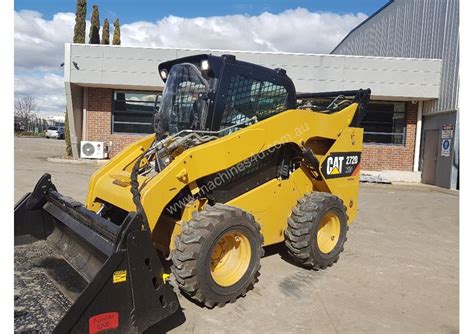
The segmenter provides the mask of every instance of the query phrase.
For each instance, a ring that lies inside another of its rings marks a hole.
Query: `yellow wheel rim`
[[[218,285],[225,287],[231,286],[240,280],[244,275],[249,267],[251,256],[251,247],[248,238],[239,232],[233,231],[234,232],[229,232],[220,237],[220,238],[212,250],[210,271],[213,279]]]
[[[318,227],[316,243],[322,253],[330,253],[335,247],[339,239],[340,233],[340,222],[339,218],[337,214],[333,212],[327,212],[322,219]]]

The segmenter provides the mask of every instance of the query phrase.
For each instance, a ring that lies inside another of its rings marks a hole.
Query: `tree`
[[[74,33],[73,42],[75,43],[79,43],[84,44],[85,42],[86,26],[86,13],[87,1],[85,0],[77,0],[76,11],[76,16],[75,20]]]
[[[68,118],[68,114],[66,110],[65,117],[65,126],[64,131],[65,137],[66,151],[66,155],[68,156],[72,156],[72,148],[70,134]]]
[[[93,9],[92,13],[90,30],[89,35],[89,44],[100,44],[100,38],[99,34],[100,26],[99,12],[98,7],[97,5],[93,5]]]
[[[114,31],[112,44],[115,45],[119,45],[121,44],[120,27],[119,19],[117,18],[114,22]]]
[[[28,130],[29,125],[34,117],[36,116],[36,111],[38,107],[36,101],[33,97],[29,96],[23,96],[16,99],[14,105],[14,114],[15,122],[18,123],[19,127],[25,129],[23,130]]]
[[[101,44],[108,45],[110,44],[110,36],[109,27],[109,23],[108,19],[105,19],[104,22],[102,30],[102,35]]]

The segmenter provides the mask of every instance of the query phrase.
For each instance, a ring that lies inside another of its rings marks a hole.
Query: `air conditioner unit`
[[[107,157],[107,154],[105,146],[103,142],[89,141],[81,141],[81,149],[80,156],[81,158],[94,159],[103,159]]]

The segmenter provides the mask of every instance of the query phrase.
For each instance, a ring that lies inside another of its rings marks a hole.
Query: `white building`
[[[133,47],[76,44],[66,44],[64,73],[67,101],[74,155],[78,157],[78,148],[81,140],[104,141],[109,147],[110,156],[114,155],[127,144],[152,131],[151,120],[155,95],[162,91],[163,83],[157,72],[157,67],[160,62],[194,54],[207,53],[218,55],[227,53],[234,54],[238,59],[255,63],[272,68],[283,67],[294,82],[297,92],[316,92],[368,88],[372,89],[372,99],[367,116],[363,124],[366,129],[362,166],[365,171],[395,171],[405,179],[420,180],[418,165],[423,104],[439,100],[442,60],[433,59],[284,53],[229,51],[205,49],[201,50]]]

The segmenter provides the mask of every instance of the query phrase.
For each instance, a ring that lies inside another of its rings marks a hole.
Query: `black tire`
[[[347,229],[348,231],[346,208],[341,199],[328,193],[318,192],[313,192],[306,195],[298,201],[297,205],[293,208],[292,213],[288,220],[288,226],[285,232],[285,245],[289,253],[296,263],[303,267],[318,270],[331,266],[338,261],[340,255],[343,251],[344,244],[347,239]],[[323,218],[329,213],[335,215],[339,221],[339,235],[337,241],[332,249],[327,252],[322,251],[318,241],[318,232],[320,224],[323,224]]]
[[[213,206],[206,205],[202,211],[195,213],[190,221],[183,224],[181,234],[175,238],[175,250],[171,251],[172,271],[179,287],[183,293],[192,299],[210,308],[216,305],[222,306],[228,302],[233,302],[240,296],[245,295],[248,290],[252,289],[256,281],[260,267],[260,259],[263,255],[263,237],[260,231],[260,226],[252,215],[238,208],[217,203]],[[218,241],[226,235],[235,232],[246,237],[250,246],[250,259],[244,273],[238,281],[229,286],[222,286],[216,283],[211,273],[211,255]]]

